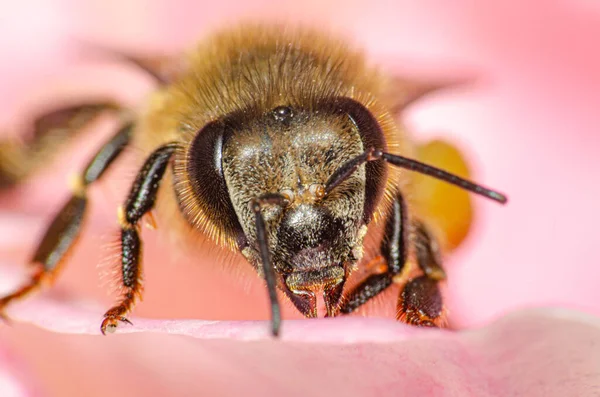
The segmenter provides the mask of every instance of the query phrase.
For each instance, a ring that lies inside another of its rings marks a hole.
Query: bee
[[[192,233],[206,236],[219,246],[241,253],[265,282],[270,302],[272,335],[279,335],[281,319],[278,289],[306,318],[318,317],[317,296],[322,294],[327,318],[350,313],[392,286],[400,276],[416,269],[419,273],[403,284],[397,305],[400,320],[420,326],[438,326],[444,309],[439,285],[446,277],[440,257],[438,240],[407,199],[411,174],[425,174],[501,203],[508,201],[504,195],[410,157],[414,151],[409,138],[394,115],[400,102],[403,106],[412,99],[396,100],[391,79],[368,64],[361,52],[350,47],[345,41],[315,30],[280,26],[246,25],[216,33],[195,47],[170,74],[160,64],[127,58],[157,78],[161,86],[150,95],[148,102],[101,147],[74,183],[72,197],[63,205],[41,240],[32,260],[36,271],[28,283],[0,300],[0,310],[55,277],[81,231],[88,204],[87,188],[98,180],[127,146],[137,146],[146,156],[123,205],[117,210],[120,229],[120,281],[122,292],[116,305],[106,312],[100,326],[101,333],[114,332],[119,322],[130,323],[127,317],[142,294],[140,221],[154,209],[158,197],[176,207]],[[76,132],[103,112],[121,110],[121,105],[109,102],[80,104],[50,112],[37,120],[30,150],[51,146],[48,137]],[[23,153],[12,147],[0,151],[0,180],[7,186],[29,172]],[[350,275],[374,258],[364,258],[365,236],[379,235],[379,257],[384,270],[367,276],[351,288],[347,282]],[[416,268],[409,269],[412,257]],[[159,189],[171,193],[159,195]]]

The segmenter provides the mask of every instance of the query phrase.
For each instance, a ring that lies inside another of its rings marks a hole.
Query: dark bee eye
[[[188,152],[187,169],[197,204],[214,225],[217,225],[228,233],[238,236],[238,245],[242,246],[246,244],[245,237],[229,196],[222,168],[222,150],[226,132],[226,124],[221,121],[216,121],[208,124],[199,131]]]
[[[337,97],[324,104],[322,108],[327,109],[331,112],[349,117],[351,121],[356,127],[361,137],[363,148],[370,148],[370,147],[386,149],[387,147],[381,127],[375,118],[367,108],[360,103],[348,97]],[[369,223],[376,205],[382,196],[387,170],[383,162],[379,161],[365,163],[366,179],[364,214],[363,217],[365,223]]]
[[[293,116],[293,110],[291,107],[287,106],[279,106],[272,110],[273,117],[274,117],[277,121],[285,123],[290,121],[290,120]]]

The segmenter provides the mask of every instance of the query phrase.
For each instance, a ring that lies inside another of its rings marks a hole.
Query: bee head
[[[326,186],[331,176],[345,163],[363,153],[368,146],[384,146],[381,136],[365,141],[364,129],[359,129],[361,121],[347,111],[348,106],[360,106],[361,111],[369,113],[362,105],[346,98],[344,102],[332,102],[315,109],[306,109],[299,106],[276,106],[260,114],[249,112],[219,122],[198,136],[206,143],[193,153],[190,164],[195,166],[196,176],[201,163],[211,162],[202,166],[215,172],[211,179],[201,175],[205,183],[198,183],[218,206],[229,207],[229,211],[221,212],[228,220],[222,224],[234,225],[239,247],[246,258],[262,274],[262,261],[260,253],[261,237],[257,231],[256,213],[253,209],[258,197],[279,197],[279,200],[263,200],[259,211],[265,225],[265,235],[271,264],[275,270],[278,285],[305,316],[312,317],[317,315],[316,295],[322,291],[329,316],[336,312],[348,273],[362,255],[362,241],[375,206],[382,193],[385,168],[378,162],[362,165],[331,192],[326,192]],[[222,190],[219,201],[215,200],[218,190]]]

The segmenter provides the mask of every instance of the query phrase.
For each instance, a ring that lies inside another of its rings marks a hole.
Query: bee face
[[[222,171],[231,202],[247,241],[247,246],[243,248],[244,254],[256,268],[260,269],[259,251],[254,214],[251,207],[252,200],[269,193],[280,193],[285,199],[284,205],[271,204],[264,207],[262,213],[267,226],[269,247],[274,268],[279,276],[279,285],[289,294],[308,296],[321,289],[327,290],[343,284],[349,267],[357,261],[352,252],[358,242],[358,232],[361,226],[365,200],[365,176],[364,167],[356,172],[331,195],[324,196],[324,189],[328,179],[342,164],[364,151],[360,135],[347,119],[334,115],[321,114],[290,106],[279,106],[240,128],[234,127],[228,130],[224,139],[222,153]]]

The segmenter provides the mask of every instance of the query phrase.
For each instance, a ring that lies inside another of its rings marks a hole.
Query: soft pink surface
[[[299,2],[287,5],[264,2],[212,3],[139,0],[116,6],[117,2],[34,1],[0,4],[0,93],[0,124],[15,127],[40,103],[79,94],[112,93],[133,104],[151,84],[133,71],[112,64],[75,62],[67,37],[139,51],[181,48],[214,27],[243,16],[280,17],[338,27],[366,49],[386,70],[431,76],[468,71],[481,77],[480,84],[466,91],[439,93],[415,105],[407,115],[408,124],[421,140],[440,135],[456,140],[470,156],[476,179],[510,194],[510,205],[502,207],[476,199],[478,222],[468,242],[448,263],[449,279],[446,294],[452,324],[460,328],[477,327],[515,309],[531,306],[561,306],[599,315],[600,243],[600,194],[598,149],[600,145],[600,57],[597,50],[600,33],[600,10],[589,1],[512,2],[475,8],[473,2],[397,1],[393,6],[385,2]],[[598,351],[585,355],[586,338],[598,340],[598,329],[557,316],[522,316],[503,321],[483,333],[421,335],[398,325],[355,319],[290,323],[283,328],[312,341],[351,327],[360,337],[379,336],[389,343],[372,350],[359,343],[339,350],[324,341],[323,347],[298,348],[292,338],[288,343],[224,341],[198,341],[146,334],[101,339],[82,336],[62,336],[24,326],[0,330],[1,339],[9,341],[34,364],[52,396],[71,389],[63,365],[99,394],[105,393],[101,379],[114,385],[111,374],[125,362],[135,367],[120,380],[124,390],[135,385],[154,391],[147,379],[161,362],[176,362],[176,367],[167,370],[161,387],[198,387],[201,379],[210,388],[225,387],[230,393],[237,387],[285,387],[290,395],[309,388],[346,387],[358,394],[365,390],[346,380],[360,380],[357,369],[365,369],[364,378],[384,394],[387,385],[419,385],[422,378],[426,387],[444,384],[463,396],[468,384],[490,384],[490,394],[531,384],[573,386],[555,375],[560,372],[577,385],[585,385],[583,373],[548,363],[581,364],[590,379],[599,380],[590,361],[599,358]],[[146,295],[135,314],[148,317],[238,320],[267,318],[265,292],[250,272],[234,276],[214,265],[219,257],[209,254],[174,265],[161,234],[147,231]],[[109,121],[97,136],[83,136],[62,162],[50,167],[29,186],[0,198],[0,261],[14,265],[26,259],[49,214],[66,196],[65,176],[77,168],[111,130]],[[102,310],[111,302],[99,284],[97,266],[106,251],[102,246],[114,238],[115,210],[136,166],[131,156],[103,183],[93,189],[93,224],[56,287],[62,292],[104,300]],[[250,336],[263,331],[251,323],[221,323],[201,332],[232,332]],[[94,330],[103,310],[62,318],[58,325],[82,320]],[[391,317],[395,309],[392,296],[370,309],[369,314]],[[171,324],[190,329],[198,323],[155,323],[138,320],[135,327],[159,329]],[[341,371],[324,381],[324,367],[353,369],[347,377]],[[479,372],[471,378],[452,372],[463,365]],[[568,334],[584,330],[588,337],[566,341]],[[42,356],[53,354],[62,365],[51,365]],[[306,368],[314,383],[302,379],[300,367]],[[219,382],[229,370],[238,381]],[[29,311],[22,318],[44,323]],[[486,357],[489,368],[469,355]],[[405,334],[400,344],[389,338]],[[288,307],[286,317],[298,317]],[[524,370],[527,366],[535,369],[535,376]],[[437,367],[446,375],[436,379]],[[576,360],[565,354],[581,353]],[[395,379],[389,368],[398,368]],[[549,339],[534,338],[537,332]]]
[[[285,322],[282,340],[272,340],[266,322],[245,322],[190,320],[153,320],[132,318],[135,326],[122,328],[117,332],[128,335],[106,338],[98,336],[96,320],[99,308],[88,303],[69,301],[46,294],[44,298],[20,304],[11,311],[15,320],[35,324],[37,328],[18,325],[14,329],[30,338],[47,335],[39,327],[61,335],[49,335],[50,346],[44,350],[52,354],[52,358],[31,357],[34,363],[43,368],[59,366],[64,380],[81,373],[83,379],[61,385],[61,395],[105,396],[111,385],[119,386],[109,394],[115,396],[207,395],[233,396],[248,395],[325,396],[332,395],[355,396],[439,395],[450,396],[593,396],[600,392],[600,319],[560,309],[541,309],[517,312],[481,329],[456,333],[437,330],[418,330],[391,320],[358,318],[342,318],[317,321],[291,320]],[[83,372],[81,358],[92,358],[95,364]],[[21,345],[24,338],[8,337]]]
[[[36,397],[44,395],[37,381],[32,373],[30,368],[23,362],[23,358],[16,354],[3,342],[0,346],[0,394],[4,397]]]

